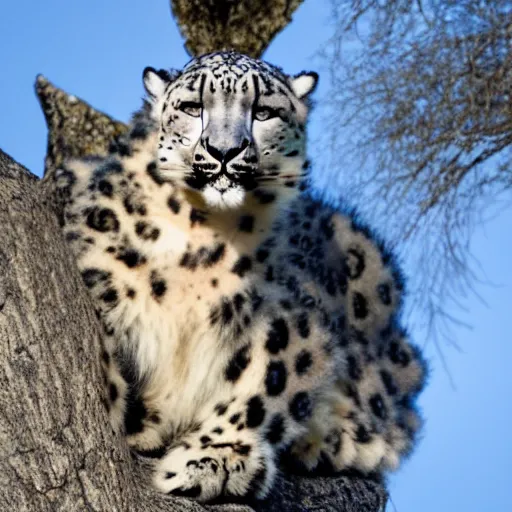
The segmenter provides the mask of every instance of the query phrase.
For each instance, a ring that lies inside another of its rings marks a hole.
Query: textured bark
[[[95,109],[85,102],[55,86],[43,76],[39,75],[36,80],[35,88],[48,128],[47,152],[45,162],[45,175],[52,174],[66,159],[81,157],[87,155],[106,155],[110,144],[117,137],[126,132],[128,126]]]
[[[182,34],[186,41],[185,46],[190,55],[198,55],[224,49],[233,49],[256,58],[260,57],[276,34],[282,30],[291,20],[291,15],[304,0],[171,0],[171,7]]]

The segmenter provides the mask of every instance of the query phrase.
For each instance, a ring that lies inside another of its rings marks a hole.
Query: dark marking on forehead
[[[262,61],[234,52],[222,51],[202,56],[193,60],[186,65],[181,76],[190,90],[196,90],[195,85],[199,76],[204,76],[206,71],[215,77],[215,85],[212,80],[209,86],[212,93],[216,91],[216,85],[220,86],[227,93],[236,92],[238,83],[240,80],[242,93],[247,90],[247,80],[241,81],[250,71],[259,78],[255,81],[260,81],[264,87],[262,94],[272,94],[276,92],[287,95],[293,94],[285,74],[277,67]]]

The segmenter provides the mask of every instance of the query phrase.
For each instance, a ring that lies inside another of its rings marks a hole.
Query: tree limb
[[[276,34],[282,30],[291,20],[291,15],[304,0],[171,0],[172,12],[186,41],[185,46],[190,55],[197,55],[227,49],[232,49],[256,58],[260,57]]]

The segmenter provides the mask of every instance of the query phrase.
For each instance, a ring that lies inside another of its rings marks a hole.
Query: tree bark
[[[171,0],[171,7],[185,41],[185,46],[190,55],[197,55],[225,49],[233,49],[256,58],[260,57],[277,33],[290,23],[293,12],[302,4],[304,0]]]

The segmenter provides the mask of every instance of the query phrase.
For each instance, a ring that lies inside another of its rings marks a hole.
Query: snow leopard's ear
[[[318,82],[318,74],[314,72],[304,72],[290,78],[290,84],[292,89],[296,96],[300,99],[304,99],[312,93],[315,89]]]
[[[143,80],[145,88],[152,101],[156,101],[161,98],[165,91],[168,84],[173,81],[173,77],[167,70],[156,70],[150,67],[146,67],[143,72]]]

